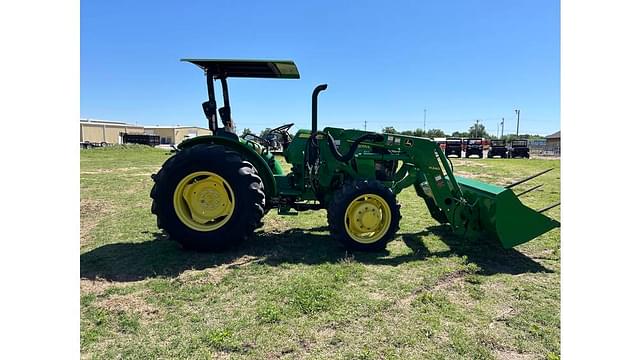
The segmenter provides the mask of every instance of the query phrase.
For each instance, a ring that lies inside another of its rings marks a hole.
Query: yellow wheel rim
[[[391,210],[387,202],[381,196],[374,194],[363,194],[354,199],[347,207],[344,218],[345,227],[349,236],[354,240],[360,243],[367,244],[371,244],[381,239],[387,232],[391,223]]]
[[[228,222],[232,215],[235,207],[235,199],[234,194],[228,182],[218,174],[206,171],[198,171],[190,174],[184,177],[179,183],[174,191],[173,202],[176,213],[181,222],[190,228],[194,230],[205,232],[212,231],[218,229]]]

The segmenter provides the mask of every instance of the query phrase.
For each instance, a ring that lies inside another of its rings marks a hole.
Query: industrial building
[[[110,145],[117,144],[123,144],[123,134],[151,134],[160,136],[160,144],[172,145],[176,145],[186,139],[203,135],[210,135],[213,133],[208,129],[192,126],[149,126],[129,124],[125,122],[80,118],[80,143],[106,144]]]
[[[560,155],[561,149],[561,132],[559,131],[547,136],[546,137],[546,147],[548,151],[552,151],[555,155]]]
[[[144,133],[158,135],[160,136],[160,144],[176,145],[186,139],[198,136],[206,135],[210,135],[213,133],[209,129],[191,126],[183,126],[177,125],[175,126],[144,126]]]
[[[141,125],[134,125],[123,122],[89,119],[84,119],[80,118],[80,143],[88,142],[92,143],[121,144],[123,143],[122,138],[123,134],[127,133],[132,134],[142,134],[145,128]]]

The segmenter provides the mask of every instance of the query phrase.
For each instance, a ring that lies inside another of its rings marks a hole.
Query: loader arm
[[[497,239],[504,248],[510,248],[531,240],[559,226],[559,222],[522,204],[511,187],[546,173],[546,171],[527,178],[511,186],[502,187],[454,175],[453,167],[437,143],[428,139],[404,135],[384,134],[384,148],[391,150],[393,155],[385,155],[369,153],[360,153],[358,158],[386,159],[393,158],[402,161],[402,166],[398,169],[390,188],[395,194],[413,185],[418,196],[422,197],[432,217],[440,223],[448,223],[455,234],[469,238],[487,237]],[[381,147],[381,142],[362,144]]]
[[[387,135],[385,142],[392,145],[404,155],[405,159],[397,174],[399,180],[393,184],[392,191],[398,193],[408,186],[414,186],[417,195],[423,198],[432,217],[442,223],[448,223],[456,234],[464,236],[468,235],[469,224],[473,217],[473,204],[469,203],[455,177],[449,161],[437,143],[428,139],[403,135]]]

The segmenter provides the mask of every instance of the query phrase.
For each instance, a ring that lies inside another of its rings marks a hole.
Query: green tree
[[[483,124],[476,123],[471,126],[468,131],[469,136],[481,138],[490,138],[490,136],[487,132]]]
[[[434,139],[432,138],[446,137],[446,135],[444,131],[440,129],[431,129],[426,132],[426,137],[430,138]]]
[[[262,138],[264,138],[271,130],[271,128],[266,128],[261,131],[259,136]]]
[[[516,134],[507,134],[502,138],[504,139],[508,142],[515,139],[527,139],[531,140],[538,139],[544,139],[544,136],[539,135],[535,134],[521,134],[517,137]]]
[[[467,138],[469,137],[469,133],[467,132],[462,132],[456,131],[451,134],[452,137],[463,137]]]
[[[251,129],[248,128],[244,128],[241,135],[242,136],[246,135],[251,133]]]
[[[406,135],[413,136],[414,134],[412,130],[405,130],[399,133],[402,135]]]

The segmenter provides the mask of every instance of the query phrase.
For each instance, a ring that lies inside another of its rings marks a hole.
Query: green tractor
[[[227,82],[227,78],[237,77],[297,79],[300,75],[293,61],[224,60],[183,59],[205,70],[208,93],[208,100],[201,104],[213,135],[187,139],[178,145],[176,151],[152,177],[155,183],[151,191],[152,211],[157,217],[157,226],[187,249],[219,251],[239,243],[253,233],[261,224],[262,218],[271,208],[284,215],[310,210],[327,209],[330,235],[352,250],[380,250],[395,237],[401,217],[400,206],[395,198],[404,188],[412,187],[423,200],[432,217],[441,224],[448,224],[454,233],[469,238],[497,239],[506,249],[521,244],[561,225],[554,220],[540,213],[556,205],[537,211],[524,206],[510,188],[540,174],[535,175],[505,188],[453,175],[452,166],[437,143],[425,138],[330,127],[318,130],[317,101],[319,93],[327,89],[327,84],[317,86],[312,93],[312,121],[310,130],[299,130],[292,137],[289,130],[294,124],[286,124],[272,129],[270,133],[282,139],[282,154],[292,170],[285,172],[270,150],[270,142],[260,136],[249,134],[239,138],[234,132]],[[216,79],[221,83],[224,105],[217,109],[214,85]]]

